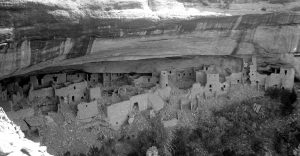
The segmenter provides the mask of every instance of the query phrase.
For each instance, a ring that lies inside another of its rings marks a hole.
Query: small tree
[[[160,117],[158,116],[149,120],[150,128],[139,132],[137,138],[137,139],[132,142],[132,145],[135,149],[136,153],[138,153],[140,155],[145,155],[147,150],[151,147],[154,146],[158,148],[159,154],[160,155],[168,153],[171,149],[171,144],[172,136],[171,132],[169,132],[165,129]]]

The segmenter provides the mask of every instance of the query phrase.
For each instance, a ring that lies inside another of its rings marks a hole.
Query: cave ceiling
[[[206,56],[211,59],[214,57],[218,58],[226,56],[241,57],[254,55],[258,57],[258,63],[264,67],[269,65],[288,64],[295,68],[298,76],[300,69],[300,62],[296,56],[299,52],[300,44],[299,38],[300,34],[300,3],[296,0],[246,0],[242,1],[232,0],[230,4],[226,1],[200,0],[115,0],[63,0],[0,0],[0,79],[45,70],[53,71],[70,67],[92,72],[92,68],[99,72],[107,72],[114,62],[121,61],[130,61],[137,62],[134,66],[143,66],[140,60],[162,59],[166,58],[192,56]],[[121,66],[125,68],[126,64],[118,62]],[[92,66],[102,66],[96,69]],[[136,70],[145,70],[140,68]]]

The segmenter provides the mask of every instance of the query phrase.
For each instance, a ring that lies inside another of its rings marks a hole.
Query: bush
[[[91,147],[89,150],[89,151],[87,155],[88,156],[100,156],[100,154],[102,154],[100,149],[97,147]]]
[[[281,93],[282,90],[277,88],[269,88],[265,91],[265,95],[270,97],[272,99],[278,99],[280,97]]]
[[[281,104],[282,102],[281,110],[281,114],[284,116],[286,116],[292,113],[295,108],[293,105],[295,101],[296,103],[297,97],[297,95],[294,90],[292,92],[288,91],[284,91],[286,90],[282,91],[282,93],[280,99]]]
[[[175,131],[175,137],[173,141],[172,142],[172,146],[174,149],[172,153],[172,155],[177,156],[188,155],[192,156],[201,155],[207,155],[208,151],[204,149],[202,138],[201,139],[202,135],[201,129],[197,128],[193,130],[192,130],[188,128],[180,128]]]
[[[167,152],[171,151],[171,145],[172,135],[165,129],[163,124],[159,116],[156,117],[151,119],[150,118],[149,125],[150,123],[150,128],[146,130],[140,131],[137,136],[136,140],[135,140],[131,143],[135,150],[135,152],[139,154],[140,155],[145,155],[148,149],[153,146],[157,147],[158,150],[160,155],[164,155]]]
[[[262,141],[258,139],[254,139],[252,142],[251,148],[255,153],[259,153],[263,152],[263,142]]]
[[[105,143],[101,146],[100,150],[98,147],[92,147],[90,148],[88,154],[87,152],[87,156],[112,156],[117,155],[117,151],[115,149],[116,140],[112,139],[107,140],[109,141],[103,142]]]
[[[277,88],[270,88],[266,90],[266,96],[268,96],[273,99],[279,100],[281,104],[280,109],[281,115],[284,116],[290,115],[294,110],[295,108],[293,104],[297,101],[297,95],[294,90],[292,91],[279,89]]]

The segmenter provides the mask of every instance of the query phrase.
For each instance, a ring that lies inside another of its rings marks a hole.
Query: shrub
[[[150,128],[139,132],[136,139],[131,143],[134,148],[135,148],[135,152],[139,154],[140,155],[145,155],[146,151],[151,147],[153,146],[157,147],[160,155],[166,154],[167,152],[171,151],[171,144],[172,136],[173,135],[169,134],[173,132],[169,132],[165,129],[163,124],[159,116],[156,117],[151,119],[150,118],[149,125],[150,123]]]
[[[112,156],[117,155],[117,151],[115,149],[116,140],[112,139],[107,140],[109,141],[103,142],[105,143],[101,146],[100,150],[98,147],[92,147],[90,148],[88,154],[87,152],[87,156]]]
[[[63,156],[71,156],[71,154],[68,150],[66,153],[65,152]]]
[[[272,99],[278,99],[280,97],[281,93],[282,90],[277,88],[268,88],[265,93],[265,95],[270,97]]]
[[[186,128],[181,128],[175,131],[175,138],[172,143],[173,149],[174,147],[173,154],[174,155],[189,155],[187,154],[188,152],[188,143],[191,141],[187,139],[183,139],[185,138],[189,138],[190,136],[190,129]]]
[[[201,139],[202,135],[201,129],[197,128],[193,130],[192,130],[188,128],[180,128],[175,131],[175,137],[173,141],[172,142],[172,146],[174,149],[172,155],[176,156],[189,155],[193,156],[200,155],[207,155],[208,152],[204,149],[203,142]]]
[[[294,103],[297,99],[297,95],[294,90],[292,92],[284,90],[284,92],[283,90],[280,98],[280,102],[282,103],[281,110],[281,114],[284,116],[286,116],[292,113],[295,108],[293,105]]]
[[[251,149],[256,153],[261,153],[263,150],[263,142],[262,141],[258,139],[254,139],[252,142]]]
[[[266,90],[266,96],[268,96],[273,99],[279,100],[281,104],[280,109],[281,115],[284,116],[290,115],[294,110],[295,108],[293,104],[295,103],[297,99],[297,95],[294,90],[292,91],[279,89],[277,88],[270,88]]]
[[[100,156],[100,154],[102,154],[100,149],[97,147],[91,147],[89,150],[89,151],[87,155],[88,156]]]

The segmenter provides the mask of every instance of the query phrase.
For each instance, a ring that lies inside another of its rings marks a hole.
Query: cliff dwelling
[[[0,155],[11,156],[110,156],[237,156],[300,156],[300,107],[299,103],[300,87],[300,0],[67,0],[63,1],[45,0],[0,0]]]

